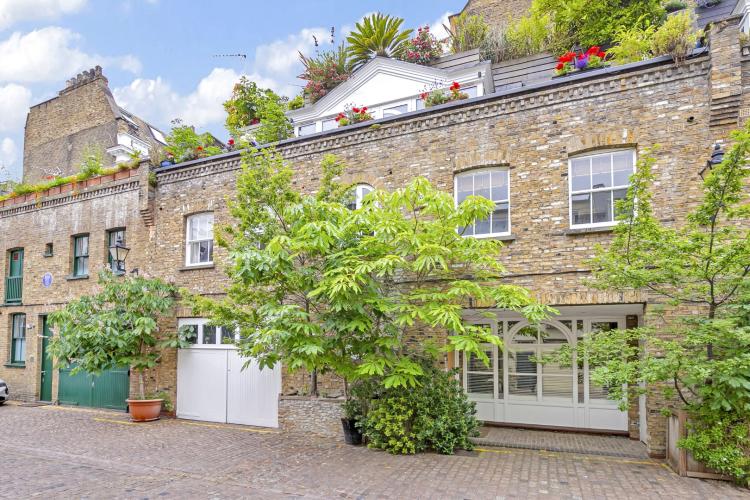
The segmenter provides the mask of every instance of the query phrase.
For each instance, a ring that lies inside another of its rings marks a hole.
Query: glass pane
[[[213,241],[202,241],[193,245],[197,250],[197,260],[193,263],[205,263],[212,262]]]
[[[322,127],[323,131],[327,131],[330,130],[335,129],[338,127],[338,123],[333,119],[329,119],[331,120],[326,120],[322,122]]]
[[[508,386],[510,396],[511,395],[515,395],[536,396],[537,377],[534,375],[509,375]]]
[[[545,344],[562,344],[567,343],[567,339],[564,333],[557,328],[551,325],[547,324],[541,324],[539,328],[541,342]]]
[[[493,373],[483,374],[467,373],[467,392],[474,394],[486,394],[492,397],[493,391]]]
[[[610,191],[598,192],[592,193],[593,199],[593,223],[609,222],[613,221],[612,212],[612,195]]]
[[[618,322],[591,322],[591,332],[609,331],[618,329]]]
[[[617,208],[618,204],[617,201],[626,199],[627,195],[627,189],[622,189],[613,191],[613,201],[615,213],[615,218],[619,217],[623,213]]]
[[[474,174],[474,194],[491,200],[491,172],[483,172],[481,173]]]
[[[608,390],[606,387],[598,386],[590,379],[589,382],[589,400],[608,400]]]
[[[492,233],[503,233],[508,232],[509,228],[509,212],[508,203],[502,203],[498,204],[496,209],[492,215]]]
[[[88,237],[83,236],[75,238],[75,256],[84,256],[88,255]]]
[[[184,325],[180,327],[179,332],[182,338],[191,344],[197,344],[198,340],[198,325]]]
[[[457,204],[459,204],[465,200],[469,195],[473,194],[473,176],[469,174],[465,174],[457,177]]]
[[[310,124],[304,125],[299,127],[299,136],[303,136],[312,134],[316,132],[316,126],[315,122]]]
[[[213,214],[202,214],[191,217],[190,222],[190,227],[189,238],[191,241],[211,239],[213,238]]]
[[[602,156],[596,156],[591,158],[592,166],[591,164],[592,172],[592,189],[611,187],[611,155],[604,155]]]
[[[385,109],[384,108],[383,115],[384,117],[395,116],[408,112],[408,105],[406,104],[401,105]]]
[[[488,218],[476,221],[475,225],[474,234],[477,235],[481,235],[490,234],[491,230],[490,218]]]
[[[547,376],[543,376],[542,381],[542,398],[561,398],[572,399],[573,395],[573,380],[572,373],[569,377]]]
[[[590,194],[578,194],[571,197],[573,225],[586,224],[591,224]]]
[[[416,108],[417,110],[421,110],[425,109],[424,100],[420,99],[417,99],[416,102]]]
[[[12,334],[14,339],[20,339],[25,338],[25,330],[26,332],[25,323],[25,315],[21,314],[13,315],[13,330]]]
[[[473,87],[469,87],[463,88],[461,90],[462,92],[467,94],[470,98],[477,97],[478,93],[478,87],[476,86],[471,86]]]
[[[493,201],[503,201],[508,200],[508,170],[497,170],[491,172],[491,181],[492,185],[491,190],[491,196]]]
[[[221,327],[221,344],[233,344],[235,341],[235,332],[233,328],[229,327]]]
[[[509,354],[509,372],[524,374],[536,374],[538,364],[531,360],[536,357],[536,351],[516,351],[518,352],[511,351]]]
[[[78,276],[83,276],[88,275],[88,257],[80,257],[77,259],[78,263],[76,271]]]
[[[572,160],[571,165],[571,187],[573,191],[587,190],[591,188],[590,177],[590,158],[581,158]]]
[[[209,344],[216,344],[217,336],[217,327],[215,326],[203,325],[203,335],[202,344],[206,345]]]
[[[489,365],[485,365],[485,364],[481,359],[474,355],[468,353],[468,371],[487,372],[493,372],[493,353],[491,348],[483,350],[489,359]]]
[[[629,185],[629,179],[633,172],[633,151],[623,151],[613,154],[613,186],[624,186]]]
[[[584,404],[584,378],[583,369],[579,368],[577,376],[577,395],[579,404]]]
[[[521,344],[526,343],[537,343],[538,330],[536,326],[525,326],[518,331],[515,335],[513,339],[513,343],[517,343]]]
[[[13,357],[12,361],[25,361],[25,339],[18,339],[14,341],[14,348]]]

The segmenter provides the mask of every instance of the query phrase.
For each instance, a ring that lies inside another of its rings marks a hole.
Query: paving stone
[[[681,498],[750,498],[748,491],[727,483],[680,478],[659,461],[520,449],[481,448],[477,454],[397,456],[365,448],[342,445],[338,440],[245,427],[167,419],[147,424],[131,424],[124,413],[51,406],[29,407],[9,405],[0,408],[0,427],[4,437],[0,459],[3,482],[0,498],[330,498],[454,498],[458,499],[511,498]]]

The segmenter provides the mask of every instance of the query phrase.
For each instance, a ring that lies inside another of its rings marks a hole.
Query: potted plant
[[[435,106],[458,100],[468,99],[469,95],[466,93],[461,91],[461,85],[457,82],[454,81],[449,88],[447,92],[442,88],[435,88],[431,90],[427,90],[420,95],[420,97],[423,101],[426,108]]]
[[[361,445],[363,441],[363,436],[358,424],[363,418],[364,414],[364,409],[362,403],[358,398],[351,397],[344,402],[342,406],[344,415],[341,419],[344,434],[345,442],[350,445]]]
[[[555,68],[555,76],[564,76],[572,72],[589,70],[601,68],[606,66],[607,53],[598,46],[592,46],[585,52],[577,53],[573,51],[569,51],[558,58],[558,63]]]
[[[339,127],[340,127],[372,120],[373,118],[372,114],[368,112],[368,107],[361,107],[347,106],[344,112],[338,114],[338,115],[335,119]]]
[[[163,349],[169,348],[186,347],[188,343],[178,332],[164,332],[159,328],[158,320],[172,309],[175,301],[176,288],[160,280],[136,276],[116,275],[107,270],[100,272],[98,283],[100,291],[93,295],[84,296],[70,302],[62,309],[50,315],[49,320],[56,333],[49,345],[50,353],[61,366],[73,366],[72,374],[84,371],[96,376],[107,370],[128,365],[138,377],[138,396],[127,400],[132,421],[140,422],[159,419],[164,398],[159,395],[160,387],[155,387],[152,393],[147,391],[145,372],[156,368],[162,360]]]

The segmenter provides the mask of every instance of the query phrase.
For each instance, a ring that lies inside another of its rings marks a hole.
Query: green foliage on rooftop
[[[377,12],[366,17],[361,21],[356,23],[355,29],[350,33],[346,40],[348,45],[348,59],[354,69],[358,68],[376,56],[399,58],[402,54],[413,32],[411,29],[402,30],[404,19]]]

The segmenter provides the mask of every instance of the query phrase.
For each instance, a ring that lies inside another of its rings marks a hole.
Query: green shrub
[[[643,23],[658,26],[664,19],[665,13],[660,0],[605,0],[598,2],[587,0],[534,0],[532,4],[532,16],[550,15],[554,26],[554,40],[553,47],[555,53],[564,53],[576,45],[583,47],[608,44],[614,40],[618,31],[624,27],[631,27]]]
[[[449,30],[450,45],[453,53],[458,53],[475,49],[481,49],[485,44],[490,32],[490,28],[481,16],[477,15],[469,15],[463,13],[454,20],[453,26]]]
[[[84,151],[84,159],[80,166],[79,172],[77,176],[77,180],[85,180],[101,174],[103,166],[103,154],[100,149],[86,148]]]
[[[691,414],[688,437],[679,441],[677,445],[691,452],[694,458],[714,470],[734,478],[739,483],[747,486],[750,482],[750,417],[728,412],[704,412],[699,415]]]
[[[519,58],[544,52],[551,46],[554,34],[550,16],[545,14],[537,16],[528,15],[521,18],[516,22],[508,25],[494,27],[489,31],[481,48],[481,59],[497,62]]]
[[[652,50],[655,55],[670,55],[678,66],[684,61],[691,50],[695,47],[698,40],[702,35],[701,31],[695,29],[695,13],[691,10],[687,10],[671,16],[658,28],[654,34],[652,44]]]
[[[424,375],[419,378],[419,386],[411,388],[399,387],[383,388],[382,384],[366,382],[365,390],[358,393],[353,388],[354,399],[359,401],[358,412],[365,415],[358,424],[371,447],[385,450],[394,454],[412,454],[430,450],[443,454],[453,454],[456,449],[473,449],[469,437],[477,435],[478,422],[474,416],[474,403],[470,402],[455,377],[455,371],[447,372],[435,367],[432,360],[423,362]]]
[[[650,25],[644,26],[641,24],[637,24],[631,27],[621,27],[617,32],[615,36],[615,45],[607,51],[615,64],[624,64],[644,60],[651,57],[651,50],[655,31],[655,27]]]
[[[685,0],[667,0],[663,5],[665,11],[669,13],[678,11],[687,8],[688,4]]]

